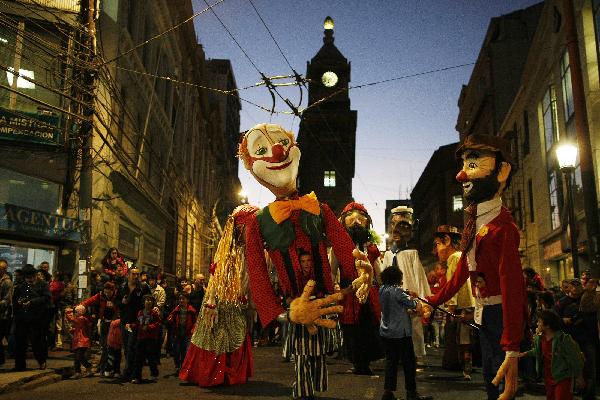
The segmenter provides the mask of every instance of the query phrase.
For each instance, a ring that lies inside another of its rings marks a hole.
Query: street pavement
[[[221,399],[290,399],[293,379],[293,365],[282,361],[280,347],[265,346],[254,349],[255,374],[247,384],[207,389],[183,383],[174,375],[174,367],[171,358],[161,358],[160,377],[157,382],[145,381],[141,384],[122,383],[102,377],[85,378],[77,380],[67,379],[35,388],[27,388],[3,394],[2,399],[26,400],[37,399],[43,400],[62,399],[68,400],[129,399],[152,400],[157,399],[200,399],[204,400]],[[419,392],[433,395],[436,400],[455,399],[467,400],[484,399],[485,395],[480,371],[474,373],[472,382],[463,381],[461,372],[445,371],[440,368],[441,349],[430,349],[426,362],[431,365],[417,374],[417,384]],[[357,376],[349,373],[350,363],[332,358],[328,360],[329,376],[329,389],[326,393],[317,394],[317,398],[325,400],[344,399],[379,399],[383,391],[383,360],[371,364],[376,376]],[[400,389],[396,394],[404,398],[402,368],[400,368],[398,384]],[[544,395],[523,394],[519,399],[545,399]],[[149,371],[145,367],[144,377],[149,377]]]

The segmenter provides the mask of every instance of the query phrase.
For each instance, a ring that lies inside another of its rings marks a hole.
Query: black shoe
[[[417,392],[416,391],[414,392],[407,392],[407,400],[433,400],[433,397],[429,395],[421,395]]]
[[[26,368],[24,367],[15,367],[11,369],[10,368],[10,372],[21,372],[26,371]]]
[[[393,392],[384,392],[384,394],[382,396],[381,400],[401,400],[395,397]]]

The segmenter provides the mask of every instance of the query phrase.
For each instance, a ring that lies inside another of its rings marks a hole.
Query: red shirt
[[[158,339],[160,328],[161,323],[161,319],[159,314],[156,310],[152,310],[147,314],[145,314],[145,310],[143,309],[139,311],[135,324],[131,324],[133,328],[137,328],[137,339]],[[146,329],[142,328],[146,325]]]

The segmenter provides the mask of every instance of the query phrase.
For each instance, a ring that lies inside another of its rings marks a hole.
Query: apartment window
[[[523,155],[528,155],[530,150],[530,140],[529,123],[529,119],[527,110],[524,110],[523,115]]]
[[[327,187],[334,187],[336,186],[336,182],[335,171],[327,170],[328,171],[324,171],[324,186]]]
[[[529,209],[530,213],[529,214],[529,220],[532,224],[535,220],[534,205],[533,190],[533,186],[532,181],[530,178],[528,181],[528,191]]]
[[[0,71],[0,83],[11,88],[41,101],[37,102],[7,90],[0,91],[0,107],[11,110],[15,110],[28,116],[55,124],[59,123],[51,118],[56,116],[56,112],[52,109],[44,107],[42,103],[47,103],[53,106],[61,106],[61,95],[52,90],[47,89],[44,87],[52,88],[60,92],[62,71],[61,60],[56,54],[64,52],[64,41],[58,32],[47,33],[52,28],[39,24],[32,24],[14,21],[7,19],[0,27],[0,63],[6,66],[7,71]],[[43,38],[42,45],[39,38]]]
[[[571,73],[569,61],[569,56],[567,51],[565,51],[561,59],[561,81],[563,98],[565,118],[566,122],[570,120],[574,113],[574,107],[572,86],[571,79]]]
[[[595,28],[596,47],[597,49],[598,57],[600,60],[600,0],[593,0],[592,4],[593,6],[593,16]]]
[[[550,85],[547,90],[543,98],[542,103],[543,126],[545,142],[545,148],[547,152],[551,149],[553,145],[559,138],[557,114],[556,97],[554,86]]]
[[[557,120],[557,114],[556,97],[554,87],[550,84],[542,100],[543,128],[545,140],[546,158],[546,165],[548,185],[551,226],[553,230],[559,228],[561,224],[560,216],[563,203],[562,192],[562,182],[560,173],[553,149],[553,145],[559,140],[560,135]]]
[[[551,226],[553,231],[561,226],[560,213],[560,206],[562,202],[562,197],[559,190],[559,180],[558,173],[555,169],[551,169],[548,173],[548,182],[550,202],[550,208]]]
[[[463,209],[463,200],[462,195],[454,195],[453,198],[453,212],[460,211]]]

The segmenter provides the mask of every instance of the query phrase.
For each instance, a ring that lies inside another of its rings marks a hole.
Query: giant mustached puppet
[[[378,287],[372,286],[366,304],[360,304],[356,298],[346,297],[344,303],[344,316],[342,325],[344,341],[350,359],[353,364],[353,373],[359,375],[372,375],[369,363],[382,357],[379,341],[379,323],[381,311],[379,301]],[[344,207],[339,219],[351,237],[356,247],[361,251],[366,253],[376,275],[379,268],[379,260],[380,252],[373,240],[370,230],[372,223],[371,217],[363,204],[352,202]],[[335,254],[330,253],[330,262],[333,269],[333,275],[336,279],[339,266]]]
[[[293,299],[288,310],[289,321],[295,324],[290,333],[291,351],[295,359],[296,379],[293,390],[294,398],[314,396],[314,391],[324,391],[327,387],[327,378],[322,327],[335,328],[336,321],[322,317],[327,314],[343,312],[340,305],[330,306],[355,288],[357,296],[362,302],[366,301],[372,280],[372,269],[365,255],[356,250],[351,238],[327,205],[318,201],[314,193],[302,196],[297,193],[296,181],[300,157],[300,151],[291,133],[276,124],[259,124],[244,134],[239,145],[239,155],[245,167],[259,183],[269,189],[276,197],[274,201],[250,217],[246,227],[246,258],[249,273],[251,294],[262,325],[266,326],[286,311],[271,284],[264,254],[266,248],[277,273],[279,285],[285,297]],[[352,285],[335,294],[326,295],[335,292],[327,252],[327,246],[331,246],[340,264],[341,278]],[[312,257],[310,270],[304,272],[300,264],[300,255],[306,253]],[[317,300],[309,300],[314,291]]]
[[[403,288],[408,291],[414,292],[421,298],[431,295],[431,292],[425,271],[420,260],[418,250],[409,248],[409,243],[412,239],[413,233],[413,209],[405,206],[398,206],[391,210],[390,219],[388,229],[393,242],[391,249],[384,254],[383,264],[384,268],[392,266],[396,266],[403,272]],[[416,358],[418,363],[423,364],[426,353],[422,319],[423,315],[415,313],[411,315],[412,329],[412,340]],[[423,307],[423,312],[428,314],[428,308]]]
[[[485,279],[485,288],[473,291],[476,295],[475,322],[481,324],[480,335],[484,377],[488,399],[512,399],[517,389],[519,347],[523,333],[526,298],[519,253],[519,233],[508,210],[502,206],[501,196],[510,181],[512,163],[507,140],[489,135],[472,135],[467,137],[457,150],[457,156],[461,159],[463,166],[456,178],[463,186],[464,197],[468,205],[465,210],[467,217],[461,243],[461,256],[455,273],[445,286],[429,300],[435,305],[441,305],[457,293],[470,276],[473,285],[479,277]],[[500,395],[498,385],[505,378],[504,392]]]

